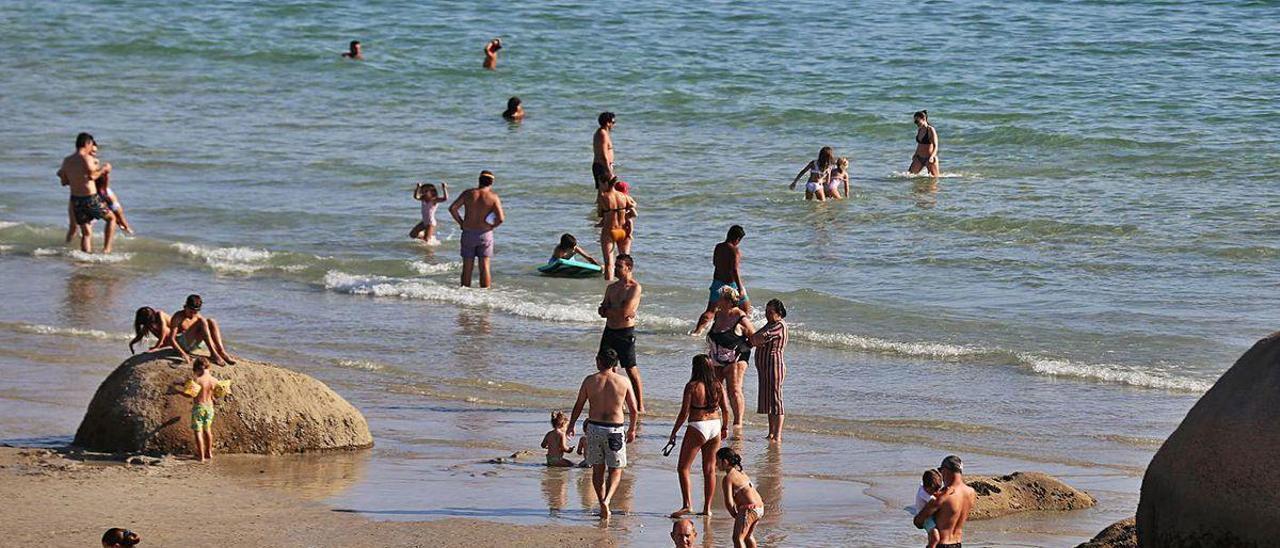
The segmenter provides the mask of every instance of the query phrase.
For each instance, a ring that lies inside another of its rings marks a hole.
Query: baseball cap
[[[940,468],[946,470],[950,470],[957,473],[963,473],[963,464],[959,456],[953,455],[949,455],[943,459]]]

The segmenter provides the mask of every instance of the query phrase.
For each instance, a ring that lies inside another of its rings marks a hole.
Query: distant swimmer
[[[356,60],[363,60],[362,47],[361,42],[357,40],[354,40],[349,43],[349,50],[341,54],[341,57]]]
[[[601,219],[597,226],[601,228],[600,240],[604,264],[604,275],[606,280],[611,280],[615,252],[619,255],[629,255],[633,239],[632,220],[635,216],[637,207],[634,199],[618,190],[616,179],[607,182],[602,186],[597,198],[597,216]]]
[[[826,197],[824,191],[836,164],[834,150],[828,146],[820,149],[817,159],[809,162],[798,172],[789,188],[794,190],[800,178],[808,174],[808,180],[805,187],[805,194],[806,200],[813,200],[824,201]]]
[[[589,406],[587,419],[583,428],[586,441],[586,461],[592,466],[592,483],[600,508],[600,517],[607,520],[611,515],[610,504],[620,482],[623,468],[627,466],[626,444],[634,442],[637,432],[638,413],[636,396],[627,378],[614,371],[619,361],[618,354],[612,349],[602,348],[596,356],[597,372],[585,378],[581,384],[573,410],[567,435],[572,438],[576,423],[585,406]],[[629,411],[629,426],[624,430],[624,417]]]
[[[926,168],[931,176],[935,177],[939,176],[940,172],[938,157],[938,150],[939,146],[937,133],[935,128],[929,124],[927,110],[922,110],[914,113],[913,117],[914,123],[917,127],[917,132],[915,137],[916,147],[908,172],[913,175]]]
[[[732,544],[736,548],[755,548],[757,544],[754,534],[758,524],[765,514],[765,507],[762,499],[752,482],[743,469],[741,456],[731,448],[723,447],[717,453],[716,462],[717,468],[724,472],[722,490],[725,506],[734,521]]]
[[[416,184],[413,195],[415,200],[419,200],[421,207],[421,221],[412,228],[409,234],[411,238],[419,239],[428,244],[433,245],[439,244],[435,237],[437,231],[436,212],[439,204],[449,201],[447,183],[440,183],[444,194],[438,194],[434,184]]]
[[[634,264],[632,257],[628,255],[620,255],[617,259],[615,269],[616,281],[607,286],[603,299],[597,310],[598,315],[606,319],[606,324],[601,337],[599,346],[601,350],[614,350],[634,389],[638,413],[646,413],[641,377],[637,367],[635,346],[636,342],[635,333],[636,317],[642,294],[642,286],[633,278]]]
[[[484,52],[485,58],[483,64],[483,68],[489,70],[496,70],[496,68],[498,57],[498,52],[503,48],[500,38],[494,38],[485,45]]]
[[[514,96],[508,99],[506,110],[503,112],[502,117],[508,121],[514,122],[518,122],[522,121],[525,115],[521,99],[518,97]]]
[[[709,297],[706,308],[689,334],[694,335],[700,334],[704,327],[712,321],[718,302],[721,298],[721,289],[727,286],[737,290],[739,300],[737,304],[746,314],[750,314],[751,309],[748,295],[739,273],[741,258],[739,246],[745,235],[745,229],[739,225],[734,225],[729,228],[725,240],[714,247],[713,254],[713,280],[709,289]]]
[[[976,491],[964,483],[962,462],[958,456],[950,455],[943,460],[940,466],[944,487],[933,496],[917,514],[913,521],[916,527],[923,528],[930,518],[934,520],[938,536],[937,548],[960,548],[963,540],[963,528],[976,501]]]
[[[575,237],[570,234],[566,233],[561,236],[559,244],[554,248],[549,262],[554,262],[558,260],[572,260],[579,255],[591,264],[599,265],[600,263],[579,246]]]
[[[675,519],[692,513],[691,468],[694,459],[700,451],[704,486],[704,499],[700,514],[710,516],[714,496],[716,479],[714,462],[716,453],[728,435],[726,394],[723,385],[713,370],[711,358],[703,353],[693,357],[691,379],[685,384],[681,406],[668,441],[668,448],[674,447],[680,428],[688,421],[679,453],[677,468],[683,506],[670,516]]]
[[[690,519],[680,519],[674,521],[670,535],[675,548],[694,548],[697,544],[698,533],[696,528]]]
[[[103,253],[110,253],[116,225],[116,217],[102,198],[98,191],[97,181],[109,175],[112,167],[110,163],[99,163],[96,155],[98,147],[94,137],[88,133],[79,133],[76,140],[76,151],[64,158],[57,174],[62,185],[70,187],[70,214],[74,223],[79,227],[81,235],[80,249],[86,253],[92,253],[92,224],[94,220],[105,220]]]
[[[463,268],[461,276],[461,285],[465,287],[471,286],[476,259],[479,259],[480,271],[480,287],[489,289],[491,282],[490,261],[494,251],[494,239],[493,230],[504,222],[505,216],[499,196],[492,189],[495,179],[493,172],[486,170],[481,172],[478,178],[478,187],[462,192],[449,208],[450,214],[461,227],[460,250],[463,261]]]
[[[611,136],[611,131],[616,124],[616,114],[606,111],[598,115],[598,128],[593,135],[593,161],[592,170],[594,183],[598,191],[607,182],[614,178],[614,151]]]
[[[842,199],[848,195],[849,191],[849,162],[847,157],[841,157],[837,159],[835,167],[827,181],[824,187],[824,193],[827,198],[838,200]]]

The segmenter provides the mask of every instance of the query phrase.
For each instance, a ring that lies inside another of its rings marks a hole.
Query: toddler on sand
[[[917,491],[913,513],[918,513],[943,487],[943,480],[940,472],[936,469],[930,469],[923,473],[921,486]],[[939,543],[939,536],[934,519],[931,517],[926,520],[923,528],[928,534],[928,548],[934,548]]]
[[[545,434],[541,447],[547,450],[546,459],[547,466],[558,467],[573,467],[575,463],[564,458],[564,454],[574,451],[568,444],[566,429],[569,419],[563,412],[557,410],[552,413],[551,418],[552,429]]]

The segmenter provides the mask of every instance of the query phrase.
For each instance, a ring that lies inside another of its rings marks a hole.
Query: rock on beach
[[[219,380],[232,380],[230,395],[216,400],[213,427],[216,453],[276,454],[366,448],[374,445],[366,420],[358,410],[324,384],[306,375],[273,365],[241,359],[235,366],[213,368],[213,373]],[[148,353],[131,357],[116,368],[98,388],[76,433],[74,445],[93,451],[120,453],[187,454],[192,452],[193,441],[190,420],[191,399],[180,394],[181,384],[192,377],[191,367],[166,353]]]
[[[1004,476],[977,476],[966,479],[966,483],[977,492],[977,500],[970,514],[970,519],[977,520],[990,519],[1025,511],[1065,511],[1090,508],[1097,502],[1091,495],[1073,488],[1052,476],[1037,472],[1015,472]]]

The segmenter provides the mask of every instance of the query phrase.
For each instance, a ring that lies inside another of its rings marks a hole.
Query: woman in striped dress
[[[767,323],[752,335],[751,344],[757,348],[755,359],[758,374],[759,384],[757,414],[768,414],[769,429],[768,440],[781,441],[781,431],[784,417],[783,400],[783,384],[786,374],[786,367],[783,354],[788,338],[787,327],[785,322],[786,308],[779,299],[772,299],[767,303],[765,311]]]

